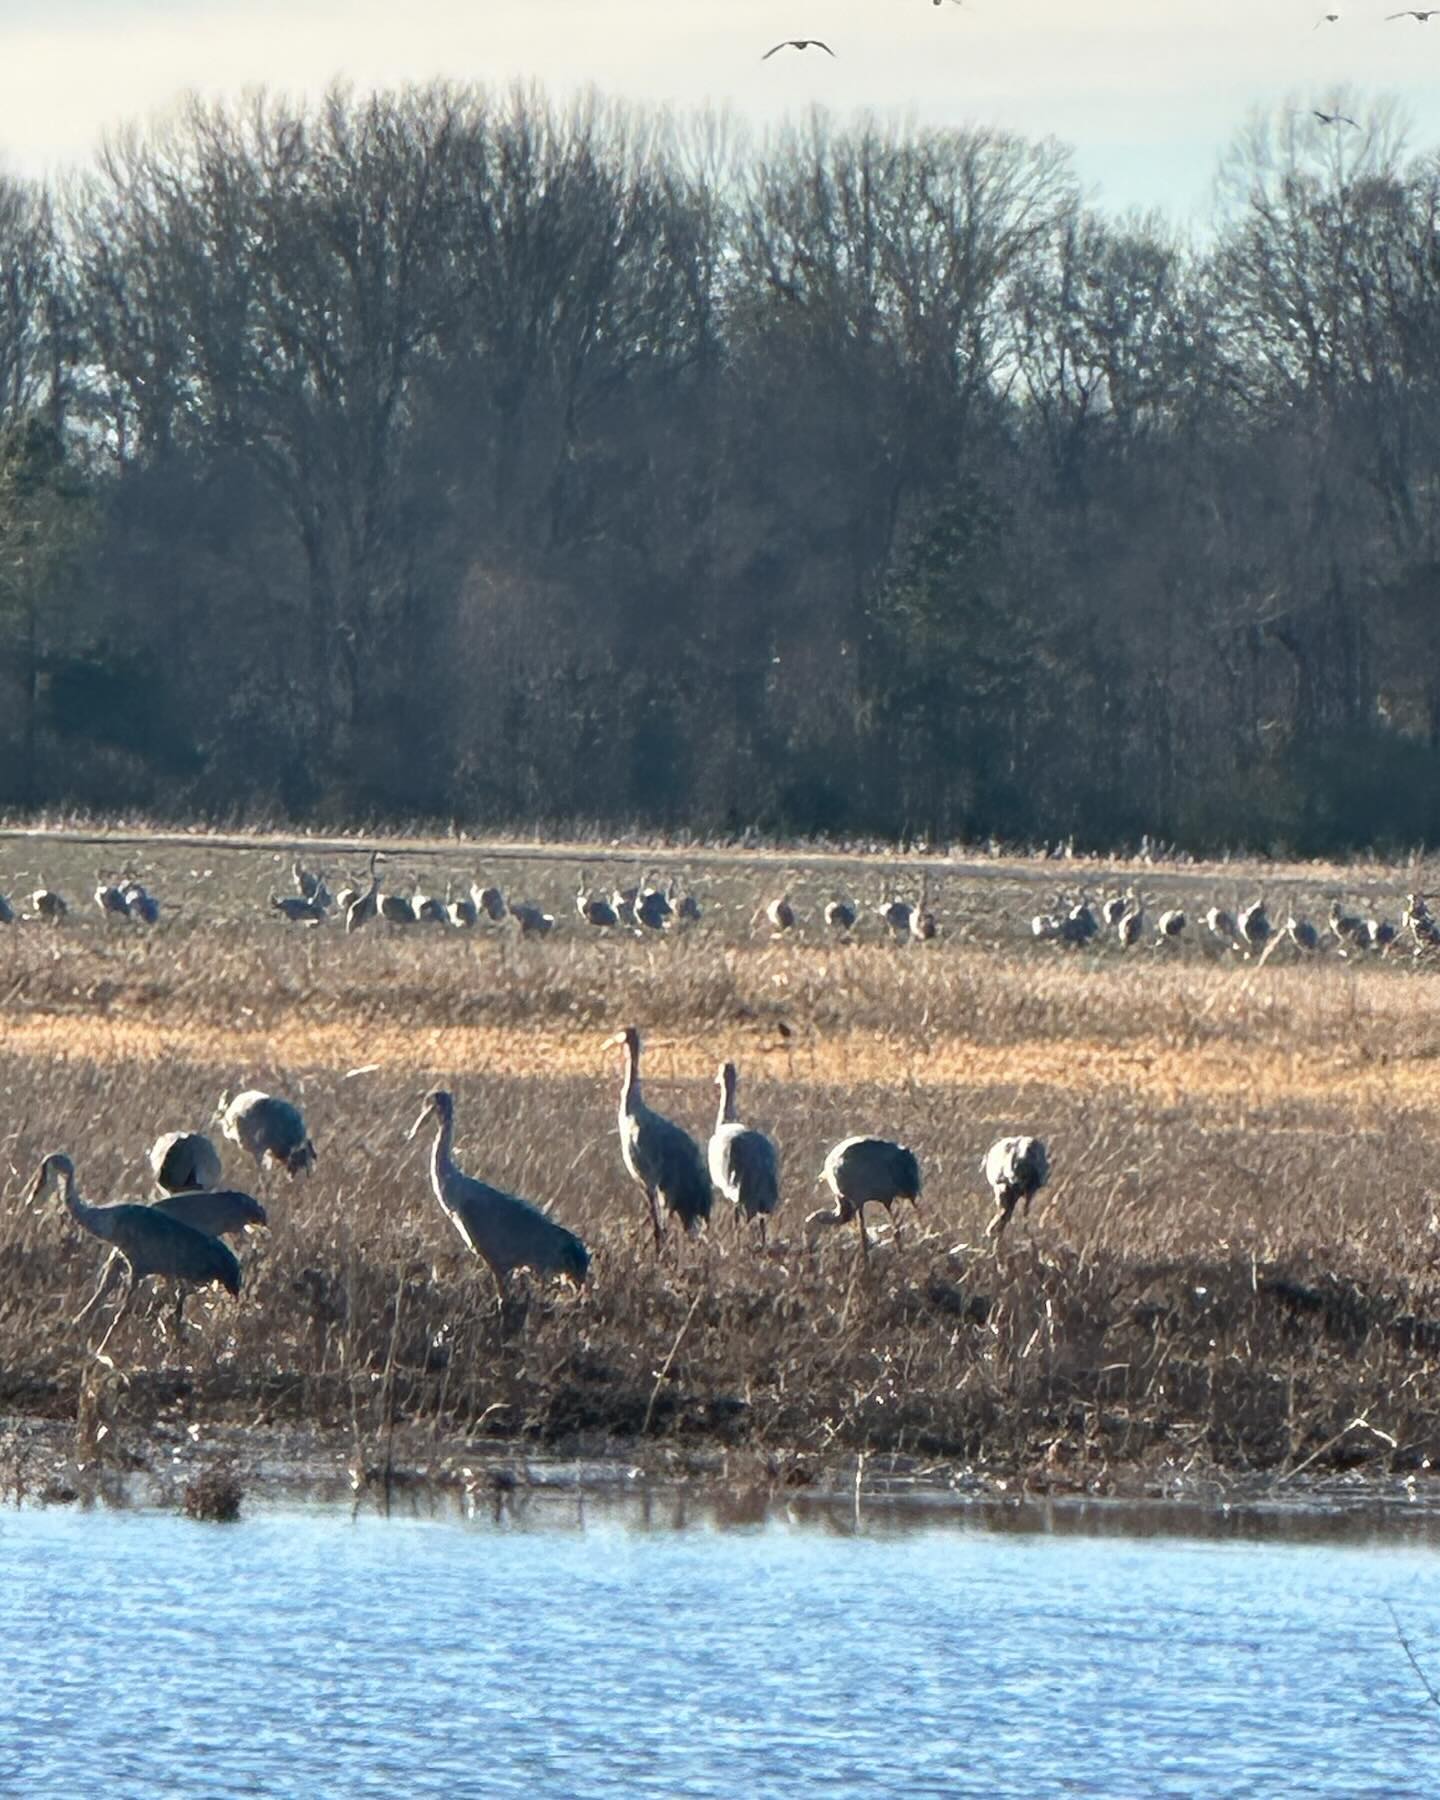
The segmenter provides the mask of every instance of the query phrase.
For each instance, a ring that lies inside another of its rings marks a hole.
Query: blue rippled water
[[[0,1792],[41,1800],[99,1796],[634,1796],[1431,1795],[1440,1789],[1440,1715],[1406,1657],[1386,1602],[1393,1603],[1416,1658],[1440,1687],[1440,1551],[1415,1540],[1306,1543],[996,1530],[964,1517],[904,1530],[774,1522],[747,1529],[671,1528],[620,1510],[537,1524],[360,1518],[322,1509],[263,1512],[232,1527],[203,1526],[160,1512],[32,1510],[0,1515]]]

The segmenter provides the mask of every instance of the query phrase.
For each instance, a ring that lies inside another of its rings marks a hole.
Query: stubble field
[[[588,1457],[645,1445],[725,1453],[790,1482],[855,1451],[939,1472],[964,1468],[1059,1490],[1262,1470],[1274,1479],[1350,1465],[1417,1475],[1440,1457],[1440,1219],[1437,973],[1409,956],[1247,960],[1211,947],[1067,952],[1029,941],[1026,920],[1060,888],[1141,886],[1149,903],[1200,909],[1260,892],[1258,872],[1082,869],[1041,863],[927,871],[940,940],[896,947],[870,920],[850,943],[826,942],[817,910],[834,893],[918,892],[914,866],[738,855],[484,852],[453,842],[391,855],[386,885],[460,891],[478,876],[557,913],[556,931],[540,941],[500,929],[291,927],[267,910],[267,893],[291,891],[288,849],[202,840],[82,843],[0,838],[0,888],[17,901],[41,876],[77,908],[61,929],[22,924],[0,932],[0,1411],[72,1423],[83,1454],[198,1422],[346,1430],[362,1448],[394,1428],[449,1444],[512,1439]],[[223,1092],[277,1091],[303,1105],[320,1157],[309,1181],[259,1177],[225,1144],[226,1179],[266,1201],[272,1228],[245,1241],[243,1297],[192,1300],[182,1343],[143,1310],[112,1339],[113,1372],[89,1355],[104,1322],[71,1327],[104,1255],[57,1207],[29,1208],[23,1191],[45,1151],[69,1150],[90,1201],[147,1196],[146,1149],[163,1130],[207,1127]],[[630,1022],[644,1033],[647,1101],[704,1138],[714,1117],[716,1063],[739,1063],[741,1115],[776,1138],[784,1163],[783,1206],[766,1248],[717,1206],[708,1234],[651,1250],[644,1199],[622,1170],[615,1124],[620,1059],[603,1040]],[[592,1246],[593,1278],[585,1292],[537,1287],[504,1308],[430,1195],[424,1144],[404,1139],[428,1088],[454,1090],[461,1165],[550,1208]],[[806,1235],[825,1149],[856,1130],[899,1138],[920,1156],[926,1196],[861,1262],[853,1230]],[[580,870],[596,889],[651,873],[699,896],[705,919],[677,935],[597,934],[574,916]],[[1050,1143],[1053,1183],[993,1253],[979,1159],[995,1136],[1034,1130]],[[1414,871],[1266,871],[1272,908],[1323,911],[1332,892],[1398,910]],[[157,928],[104,921],[89,899],[99,869],[135,872],[166,906]],[[807,924],[783,943],[749,924],[756,903],[788,887]],[[304,859],[339,879],[365,862],[354,847]]]

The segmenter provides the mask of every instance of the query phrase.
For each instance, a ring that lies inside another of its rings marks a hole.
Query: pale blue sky
[[[1073,144],[1080,172],[1112,206],[1161,204],[1178,218],[1205,208],[1216,156],[1253,106],[1325,99],[1337,92],[1395,96],[1413,117],[1415,146],[1440,145],[1440,23],[1384,22],[1397,0],[1345,4],[1339,25],[1313,25],[1334,0],[972,0],[935,7],[930,0],[0,0],[0,157],[10,168],[39,174],[85,158],[104,127],[162,112],[184,88],[233,95],[249,83],[312,92],[341,75],[362,86],[438,76],[505,83],[517,76],[539,79],[559,95],[583,83],[654,102],[722,104],[759,123],[820,100],[844,115],[862,107],[943,124],[992,124]],[[839,53],[834,61],[814,51],[759,60],[771,42],[790,35],[823,36]]]

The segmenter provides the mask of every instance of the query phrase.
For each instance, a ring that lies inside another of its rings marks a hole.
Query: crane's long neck
[[[62,1168],[58,1173],[62,1199],[67,1209],[78,1224],[94,1235],[107,1239],[111,1236],[110,1227],[109,1209],[90,1205],[78,1195],[73,1169]]]
[[[633,1114],[643,1106],[640,1083],[638,1050],[627,1043],[620,1104],[622,1114]]]
[[[717,1119],[717,1127],[736,1122],[736,1083],[733,1074],[727,1073],[722,1080]]]
[[[453,1116],[442,1113],[437,1116],[437,1129],[432,1148],[432,1181],[437,1194],[443,1199],[448,1178],[456,1172],[452,1153],[454,1130]]]

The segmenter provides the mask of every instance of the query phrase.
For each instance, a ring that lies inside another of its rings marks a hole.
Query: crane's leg
[[[138,1290],[138,1284],[132,1272],[127,1270],[127,1282],[124,1296],[100,1344],[94,1353],[98,1360],[105,1360],[104,1353],[112,1335],[127,1313]]]
[[[646,1189],[650,1207],[656,1254],[659,1255],[663,1244],[664,1234],[664,1224],[659,1198],[654,1189]]]
[[[120,1260],[118,1251],[112,1250],[102,1270],[101,1276],[94,1292],[89,1300],[71,1322],[73,1326],[80,1324],[98,1305],[113,1283]]]
[[[186,1297],[186,1289],[183,1282],[176,1278],[175,1284],[175,1304],[172,1323],[172,1328],[174,1336],[179,1339],[182,1333],[183,1325],[183,1308]]]
[[[758,1215],[759,1221],[759,1233],[762,1250],[768,1249],[768,1215],[762,1213]]]
[[[863,1203],[856,1208],[855,1215],[859,1232],[859,1238],[862,1254],[867,1261],[869,1256],[869,1242],[864,1220]]]

